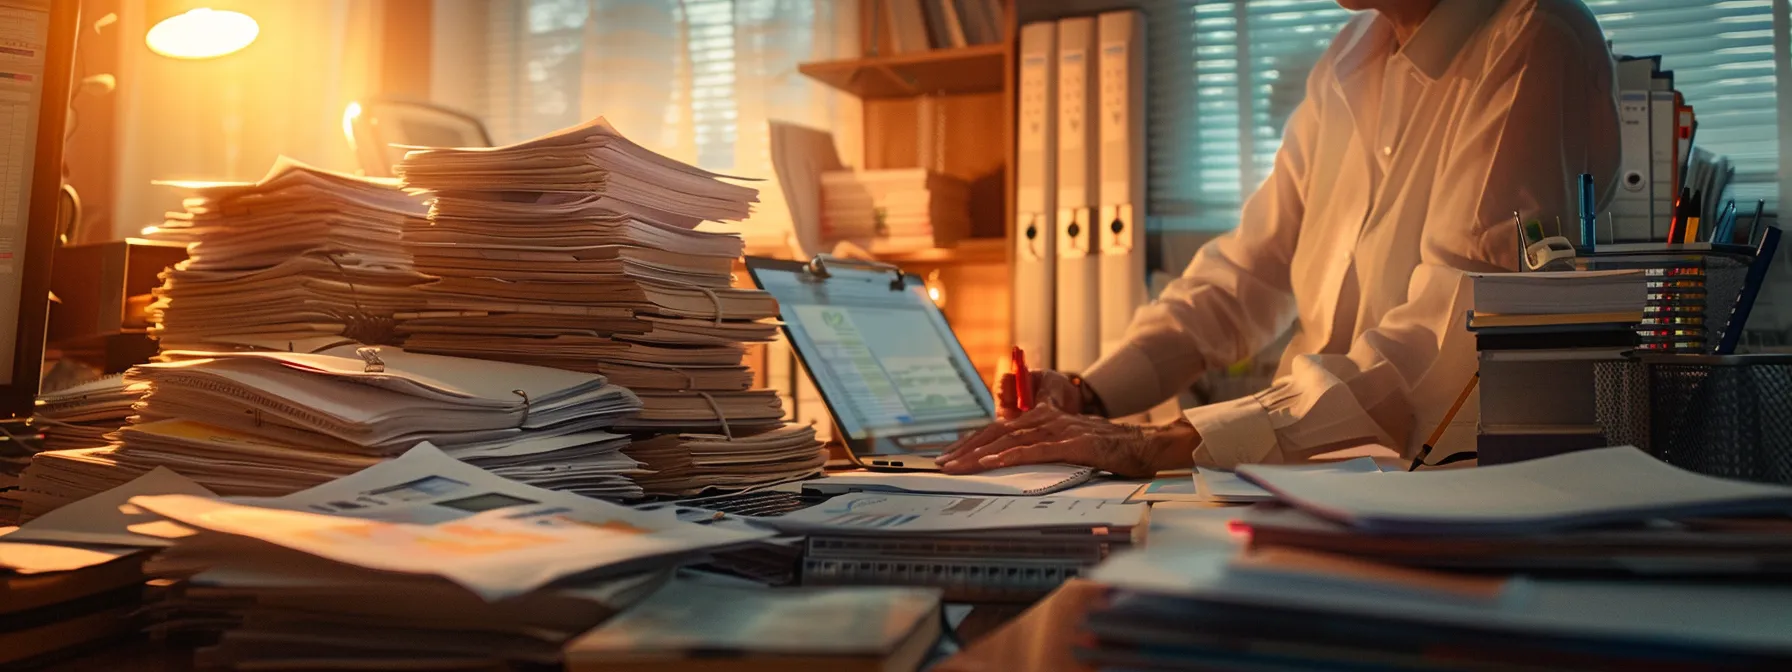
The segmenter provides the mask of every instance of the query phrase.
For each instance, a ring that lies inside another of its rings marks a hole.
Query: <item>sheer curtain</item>
[[[497,142],[506,143],[546,133],[601,114],[635,141],[656,151],[723,174],[760,179],[761,201],[750,221],[726,227],[743,233],[753,248],[774,252],[788,246],[789,216],[771,166],[767,126],[774,119],[835,131],[845,161],[857,164],[860,110],[857,100],[807,80],[796,69],[803,62],[857,54],[857,3],[849,0],[436,0],[433,98],[485,118]]]

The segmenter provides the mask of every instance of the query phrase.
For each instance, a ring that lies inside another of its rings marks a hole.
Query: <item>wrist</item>
[[[1159,470],[1184,469],[1194,467],[1194,452],[1201,442],[1198,431],[1185,419],[1180,419],[1173,423],[1148,429],[1145,433],[1148,451],[1154,458],[1154,465]]]
[[[1067,374],[1077,393],[1079,408],[1074,411],[1078,413],[1103,417],[1110,417],[1105,406],[1100,397],[1092,387],[1088,385],[1083,377],[1077,374]]]

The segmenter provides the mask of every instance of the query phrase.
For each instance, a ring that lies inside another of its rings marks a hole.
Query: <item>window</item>
[[[544,134],[602,115],[632,140],[662,154],[720,173],[759,178],[760,202],[751,221],[738,228],[753,246],[760,232],[782,244],[788,220],[780,189],[772,175],[767,125],[772,119],[831,129],[848,137],[858,110],[854,103],[797,73],[798,63],[857,52],[857,31],[837,28],[857,25],[856,3],[806,0],[435,0],[436,45],[432,94],[439,102],[462,108],[486,120],[495,142],[508,143]],[[857,138],[838,137],[844,151],[850,152]]]
[[[1311,67],[1350,15],[1331,0],[1148,0],[1142,4],[1152,17],[1150,39],[1152,157],[1148,200],[1154,230],[1221,231],[1235,227],[1240,204],[1269,173],[1287,116],[1304,95],[1304,80]],[[1735,195],[1740,202],[1763,198],[1776,206],[1779,188],[1778,97],[1775,87],[1773,0],[1587,0],[1618,54],[1662,54],[1664,67],[1676,71],[1676,84],[1700,115],[1699,145],[1729,157],[1737,166]]]

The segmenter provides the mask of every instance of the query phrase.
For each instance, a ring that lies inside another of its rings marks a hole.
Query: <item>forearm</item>
[[[1151,460],[1154,471],[1160,471],[1191,468],[1195,465],[1194,454],[1201,443],[1201,437],[1189,421],[1185,419],[1179,419],[1172,423],[1145,430],[1146,451],[1152,456]]]

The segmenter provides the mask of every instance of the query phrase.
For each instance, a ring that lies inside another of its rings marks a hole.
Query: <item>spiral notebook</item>
[[[831,474],[828,478],[805,485],[805,489],[826,494],[860,491],[884,491],[929,494],[1028,496],[1051,494],[1085,483],[1094,477],[1096,469],[1088,467],[1060,464],[1049,464],[1000,468],[974,475],[950,475],[934,472],[889,472],[855,471]]]

